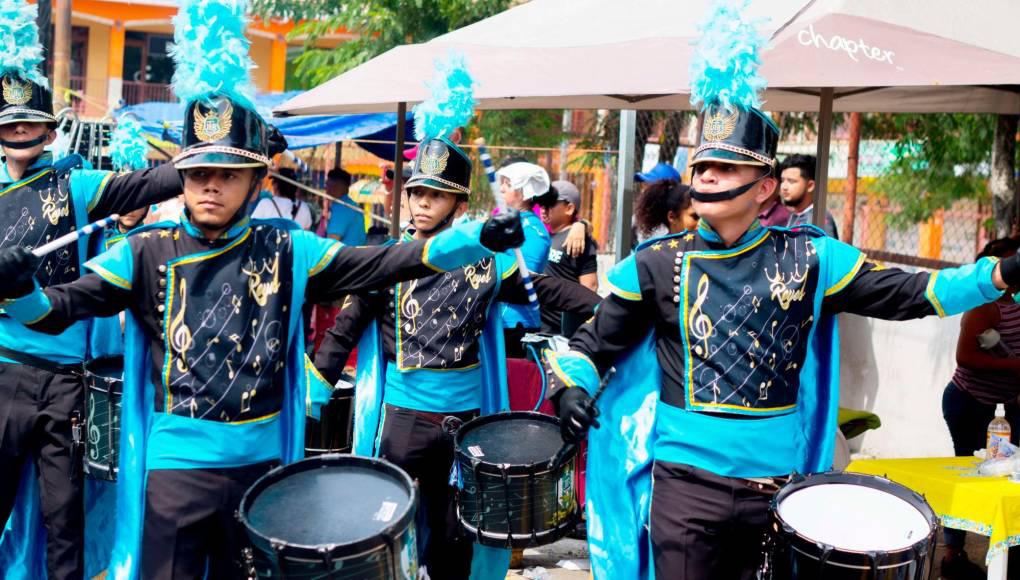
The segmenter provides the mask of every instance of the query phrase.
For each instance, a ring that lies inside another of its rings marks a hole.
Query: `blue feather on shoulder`
[[[690,100],[692,105],[703,110],[710,105],[719,104],[729,110],[757,108],[761,106],[760,92],[765,89],[766,81],[758,72],[761,63],[759,54],[768,40],[759,32],[759,27],[764,24],[764,20],[750,20],[747,15],[748,0],[717,0],[710,9],[708,20],[701,24],[702,35],[696,40],[694,55],[690,64],[691,95]]]
[[[131,115],[123,115],[118,119],[116,127],[112,134],[110,146],[111,160],[116,170],[123,171],[130,171],[144,168],[147,164],[146,156],[148,151],[147,142],[141,123]]]

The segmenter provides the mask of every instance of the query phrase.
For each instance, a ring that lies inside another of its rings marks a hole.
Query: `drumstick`
[[[68,233],[60,237],[32,250],[32,254],[37,257],[42,257],[51,252],[76,241],[83,236],[88,236],[100,229],[107,227],[118,220],[120,216],[117,214],[112,214],[104,218],[96,221],[83,227],[79,230]]]
[[[499,208],[500,212],[506,211],[506,205],[502,198],[496,178],[496,172],[486,146],[484,138],[478,137],[474,142],[477,146],[484,167],[491,191]],[[531,276],[520,248],[514,248],[514,256],[527,293],[529,304],[537,310],[539,309],[537,294],[534,288]]]
[[[565,443],[551,461],[549,465],[551,469],[561,464],[565,457],[574,451],[578,444],[572,443]],[[611,367],[602,379],[598,388],[591,400],[590,404],[593,408],[602,395],[606,389],[611,378],[615,372],[615,367]]]

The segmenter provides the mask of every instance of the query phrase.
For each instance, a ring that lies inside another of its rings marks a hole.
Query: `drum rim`
[[[303,459],[274,468],[254,482],[243,494],[236,516],[254,542],[260,542],[278,556],[297,556],[320,562],[324,557],[329,559],[354,557],[381,547],[385,547],[396,540],[414,523],[420,499],[418,486],[405,471],[385,459],[345,454],[326,454]],[[287,475],[338,465],[348,465],[352,464],[393,475],[409,492],[409,506],[401,515],[379,531],[374,536],[345,543],[312,545],[291,543],[278,538],[272,538],[262,533],[251,524],[248,516],[251,505],[264,490]]]
[[[559,428],[559,418],[533,411],[506,411],[482,416],[463,424],[458,430],[454,440],[456,457],[459,462],[491,475],[534,475],[538,473],[535,469],[543,469],[547,471],[556,471],[548,468],[555,455],[544,460],[527,464],[519,463],[508,464],[491,462],[484,459],[475,457],[463,449],[462,444],[465,434],[481,426],[514,418],[527,418],[551,424]],[[564,458],[561,465],[567,465],[577,454],[576,448]]]
[[[827,472],[798,477],[781,488],[771,499],[769,509],[774,532],[787,535],[779,541],[787,541],[795,549],[807,556],[818,559],[820,545],[833,549],[829,561],[849,567],[869,568],[872,554],[882,554],[878,568],[889,568],[915,561],[914,554],[918,545],[931,542],[938,530],[939,523],[938,516],[923,497],[909,488],[884,477],[848,472]],[[894,550],[880,550],[866,551],[845,549],[812,539],[800,533],[779,514],[778,507],[786,497],[799,490],[823,484],[853,484],[889,493],[916,508],[928,522],[930,529],[928,533],[909,546]],[[934,550],[929,549],[923,553],[927,559]]]
[[[580,509],[573,511],[568,519],[554,527],[543,531],[526,534],[499,534],[492,532],[479,532],[477,527],[468,524],[461,514],[460,504],[457,504],[457,517],[459,522],[469,539],[489,547],[510,548],[517,549],[550,544],[566,536],[580,519]]]

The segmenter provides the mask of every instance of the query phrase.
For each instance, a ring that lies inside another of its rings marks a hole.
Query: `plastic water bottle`
[[[987,442],[986,447],[989,458],[1002,457],[1003,453],[999,448],[1005,449],[1010,440],[1011,434],[1011,426],[1005,418],[1005,411],[1004,404],[1000,403],[996,407],[994,419],[990,423],[987,430]]]

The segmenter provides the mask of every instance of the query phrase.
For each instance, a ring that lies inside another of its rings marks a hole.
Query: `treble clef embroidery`
[[[89,401],[90,406],[89,413],[87,420],[88,424],[88,439],[90,444],[89,453],[91,459],[98,460],[99,458],[98,444],[101,436],[101,430],[94,420],[95,410],[95,394],[90,394]]]
[[[174,316],[170,326],[171,348],[177,353],[179,357],[176,362],[177,368],[180,373],[186,374],[188,370],[186,359],[186,352],[192,348],[193,344],[193,340],[190,330],[184,322],[184,318],[186,307],[186,280],[182,279],[180,285],[180,292],[181,304],[178,312]]]
[[[413,335],[417,333],[417,319],[421,313],[420,303],[414,298],[414,294],[417,284],[417,279],[410,282],[406,291],[400,299],[400,307],[401,315],[409,321],[404,329],[408,335]]]
[[[707,274],[702,274],[698,284],[696,300],[692,308],[689,320],[691,332],[695,338],[703,343],[703,345],[696,345],[694,349],[696,354],[703,356],[708,356],[708,340],[712,334],[714,326],[710,318],[702,312],[702,307],[707,297],[709,282]]]

